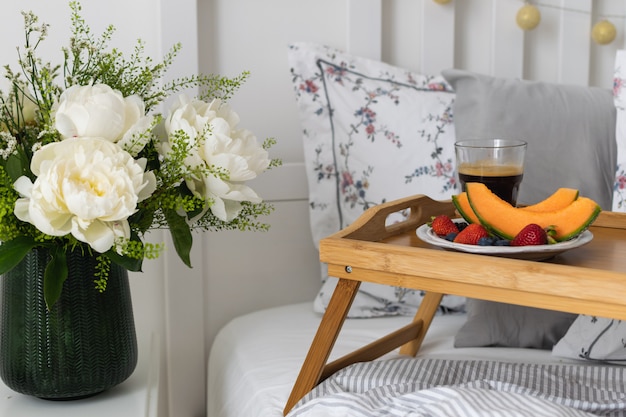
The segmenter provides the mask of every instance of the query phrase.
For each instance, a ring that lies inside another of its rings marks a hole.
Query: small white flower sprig
[[[176,43],[158,65],[145,57],[142,40],[138,40],[133,54],[127,59],[117,50],[107,48],[115,28],[111,26],[96,40],[80,14],[80,3],[71,1],[72,35],[69,46],[63,50],[63,66],[44,63],[36,55],[36,49],[46,37],[48,29],[32,12],[25,13],[25,46],[18,50],[20,72],[15,72],[7,65],[5,69],[11,90],[0,93],[0,264],[0,275],[14,268],[31,249],[38,247],[48,248],[52,256],[44,275],[44,298],[49,308],[57,301],[67,275],[66,256],[69,251],[79,249],[96,256],[99,262],[95,288],[104,292],[111,261],[131,271],[140,271],[143,259],[158,257],[164,246],[143,241],[149,229],[167,228],[171,233],[176,251],[184,263],[191,267],[192,230],[267,230],[268,225],[257,220],[273,210],[246,183],[268,169],[280,165],[280,161],[269,157],[268,150],[275,142],[272,138],[259,143],[252,132],[239,127],[239,117],[226,102],[248,77],[247,71],[236,77],[193,75],[165,83],[162,78],[182,46]],[[196,99],[180,93],[165,116],[154,110],[166,99],[190,87],[199,87],[202,92]]]

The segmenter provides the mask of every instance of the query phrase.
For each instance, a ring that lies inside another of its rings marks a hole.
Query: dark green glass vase
[[[0,376],[7,386],[17,392],[50,400],[65,400],[83,398],[102,392],[126,380],[134,371],[137,361],[137,346],[131,298],[127,271],[112,263],[106,291],[102,293],[95,289],[94,278],[96,259],[77,250],[67,254],[68,276],[59,299],[49,312],[46,306],[43,295],[43,275],[50,255],[47,250],[38,248],[31,251],[17,267],[0,277]]]

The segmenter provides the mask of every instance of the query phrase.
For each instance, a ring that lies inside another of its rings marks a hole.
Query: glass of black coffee
[[[511,139],[475,139],[459,141],[455,143],[458,176],[463,191],[465,191],[465,184],[469,182],[478,182],[483,183],[493,192],[504,200],[515,206],[520,185],[522,181],[524,169],[524,161],[527,145],[526,141]]]

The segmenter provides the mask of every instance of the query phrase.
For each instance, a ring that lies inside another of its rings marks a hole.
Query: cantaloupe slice
[[[469,223],[480,223],[478,218],[473,211],[469,202],[466,191],[456,195],[451,196],[452,201],[455,206],[458,213]]]
[[[538,203],[520,208],[521,210],[539,212],[555,211],[566,207],[578,198],[579,194],[579,190],[568,188],[558,188],[552,195]],[[466,191],[451,197],[458,213],[469,223],[480,223],[479,219],[473,211],[469,202]]]
[[[556,241],[565,241],[575,237],[591,225],[601,211],[600,206],[594,201],[585,197],[579,197],[566,207],[559,210],[544,212],[534,212],[514,207],[494,194],[483,183],[467,183],[466,187],[468,200],[475,214],[483,225],[491,232],[506,239],[512,239],[528,224],[535,223],[545,228],[552,226],[555,232],[554,237]]]
[[[546,212],[559,210],[568,206],[579,197],[579,190],[568,188],[559,188],[550,196],[542,201],[532,205],[522,207],[523,210],[538,212]]]

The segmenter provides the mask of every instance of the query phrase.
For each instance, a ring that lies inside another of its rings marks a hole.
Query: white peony
[[[175,132],[181,131],[185,133],[193,150],[186,159],[185,163],[192,169],[199,166],[220,168],[228,172],[228,180],[222,179],[215,175],[204,175],[186,181],[188,187],[196,195],[202,198],[212,200],[213,204],[210,208],[213,214],[222,221],[230,221],[237,217],[241,209],[241,202],[261,203],[261,199],[253,189],[243,183],[253,179],[268,168],[270,161],[268,153],[249,130],[238,128],[239,116],[227,105],[218,100],[208,103],[198,100],[191,100],[182,94],[172,108],[170,114],[165,121],[165,130],[169,137]],[[166,145],[162,147],[166,154],[170,147]]]
[[[127,131],[124,135],[116,144],[128,152],[134,157],[136,157],[151,139],[151,133],[155,119],[154,116],[147,116],[142,118]]]
[[[102,138],[81,137],[68,139],[43,146],[34,155],[31,162],[31,169],[36,178],[33,184],[27,176],[20,177],[13,185],[23,198],[17,200],[14,211],[17,218],[32,224],[44,233],[54,236],[63,236],[70,233],[78,240],[87,243],[95,250],[102,253],[110,249],[117,238],[130,238],[130,230],[127,218],[136,212],[138,203],[151,195],[156,190],[156,180],[153,172],[145,172],[146,159],[135,160],[118,146]]]
[[[150,125],[150,122],[146,122],[145,105],[139,96],[134,95],[127,97],[123,97],[122,93],[104,84],[97,84],[92,86],[83,86],[75,85],[70,87],[61,94],[58,105],[54,110],[55,126],[63,138],[76,137],[100,137],[112,142],[119,142],[129,131],[136,130],[136,125],[143,126]]]

